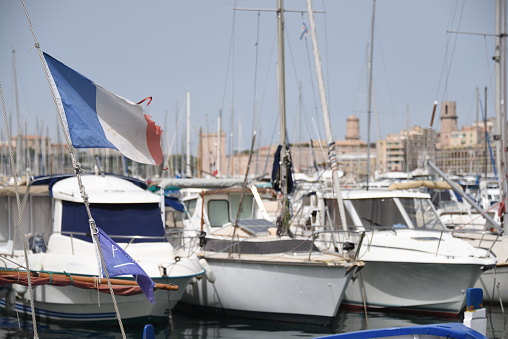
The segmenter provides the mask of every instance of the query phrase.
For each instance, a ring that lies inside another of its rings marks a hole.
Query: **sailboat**
[[[197,280],[186,288],[179,306],[218,313],[262,319],[330,325],[340,306],[347,286],[355,270],[364,265],[347,254],[320,252],[313,242],[313,237],[291,237],[287,221],[290,167],[287,154],[285,127],[284,50],[284,15],[283,0],[277,0],[279,51],[279,109],[281,125],[280,169],[276,170],[282,197],[282,213],[279,226],[270,220],[262,202],[264,194],[276,196],[273,190],[258,189],[254,186],[247,187],[246,182],[240,186],[218,189],[207,188],[203,186],[185,191],[183,199],[188,211],[185,223],[186,238],[199,239],[199,244],[191,244],[191,248],[196,248],[202,264],[207,271],[206,279]],[[212,185],[217,184],[218,180],[209,180]],[[179,186],[177,179],[170,185]],[[162,181],[163,186],[170,184]]]

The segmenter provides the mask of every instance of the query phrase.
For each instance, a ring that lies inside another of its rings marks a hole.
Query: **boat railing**
[[[321,250],[330,250],[328,251],[347,253],[356,257],[356,254],[361,246],[366,232],[359,230],[321,230],[317,231],[314,231],[307,235],[314,239],[314,244]]]
[[[175,250],[189,251],[191,252],[195,249],[198,244],[200,240],[200,232],[193,230],[186,230],[182,228],[166,228],[166,234],[165,236],[167,241],[173,246]]]
[[[470,238],[477,241],[475,247],[482,248],[487,248],[489,252],[492,252],[493,248],[495,244],[501,241],[501,237],[503,236],[504,232],[500,231],[492,230],[489,231],[484,229],[469,229],[465,230],[455,229],[452,231],[452,235],[457,238]]]
[[[131,244],[136,240],[160,240],[160,242],[167,242],[166,236],[158,236],[124,235],[111,235],[110,233],[109,237],[113,239],[129,239],[129,241],[126,241],[127,245],[124,250]],[[82,240],[82,237],[87,237],[91,238],[91,233],[87,232],[82,232],[65,231],[61,232],[53,232],[63,235],[69,236],[71,240],[71,250],[73,255],[75,254],[74,247],[74,241],[76,236],[81,237],[76,239]]]
[[[357,255],[361,247],[365,237],[367,242],[362,246],[369,248],[377,232],[393,232],[394,234],[408,228],[394,227],[367,227],[363,230],[321,230],[312,232],[315,244],[319,249],[338,252],[342,250],[344,252],[349,253],[350,257],[353,254]],[[440,231],[438,236],[435,232],[431,237],[427,237],[423,232],[421,238],[437,240],[437,243],[435,249],[428,248],[425,252],[432,251],[437,257],[439,254],[439,250],[443,241],[443,234],[450,232],[448,231]],[[421,250],[413,249],[417,251]]]

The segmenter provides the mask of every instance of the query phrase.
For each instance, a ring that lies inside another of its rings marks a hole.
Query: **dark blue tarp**
[[[164,198],[165,200],[165,205],[171,207],[176,210],[180,212],[184,212],[185,210],[184,204],[178,199],[179,198],[165,196]]]
[[[104,230],[115,242],[128,242],[132,239],[117,236],[141,236],[162,237],[159,239],[137,239],[133,242],[143,242],[164,241],[165,230],[162,222],[159,204],[155,203],[144,204],[90,204],[91,212],[97,226]],[[66,201],[62,201],[63,206],[62,219],[62,233],[69,232],[75,232],[84,233],[88,235],[73,235],[74,237],[91,242],[90,231],[87,212],[83,203],[78,203]]]

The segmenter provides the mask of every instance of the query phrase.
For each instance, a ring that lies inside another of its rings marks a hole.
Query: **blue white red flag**
[[[73,146],[77,148],[115,148],[128,158],[137,162],[158,165],[162,164],[163,158],[161,143],[162,129],[151,120],[149,115],[143,113],[143,109],[141,105],[132,102],[106,90],[44,52],[45,59],[62,101]]]
[[[109,276],[117,276],[129,274],[133,275],[136,281],[144,293],[151,303],[155,303],[154,295],[153,291],[155,284],[151,278],[146,273],[136,262],[101,229],[97,226],[98,233],[98,237],[104,259]]]
[[[301,41],[308,33],[307,24],[306,26],[305,22],[302,22],[302,32],[300,38]]]

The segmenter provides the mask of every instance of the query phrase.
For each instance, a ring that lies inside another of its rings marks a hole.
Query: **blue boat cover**
[[[379,338],[389,338],[397,336],[407,336],[409,337],[415,334],[422,335],[431,335],[445,338],[466,339],[487,339],[489,338],[461,323],[445,323],[441,324],[427,325],[401,327],[385,328],[338,334],[322,337],[319,338],[324,339],[356,339]]]

